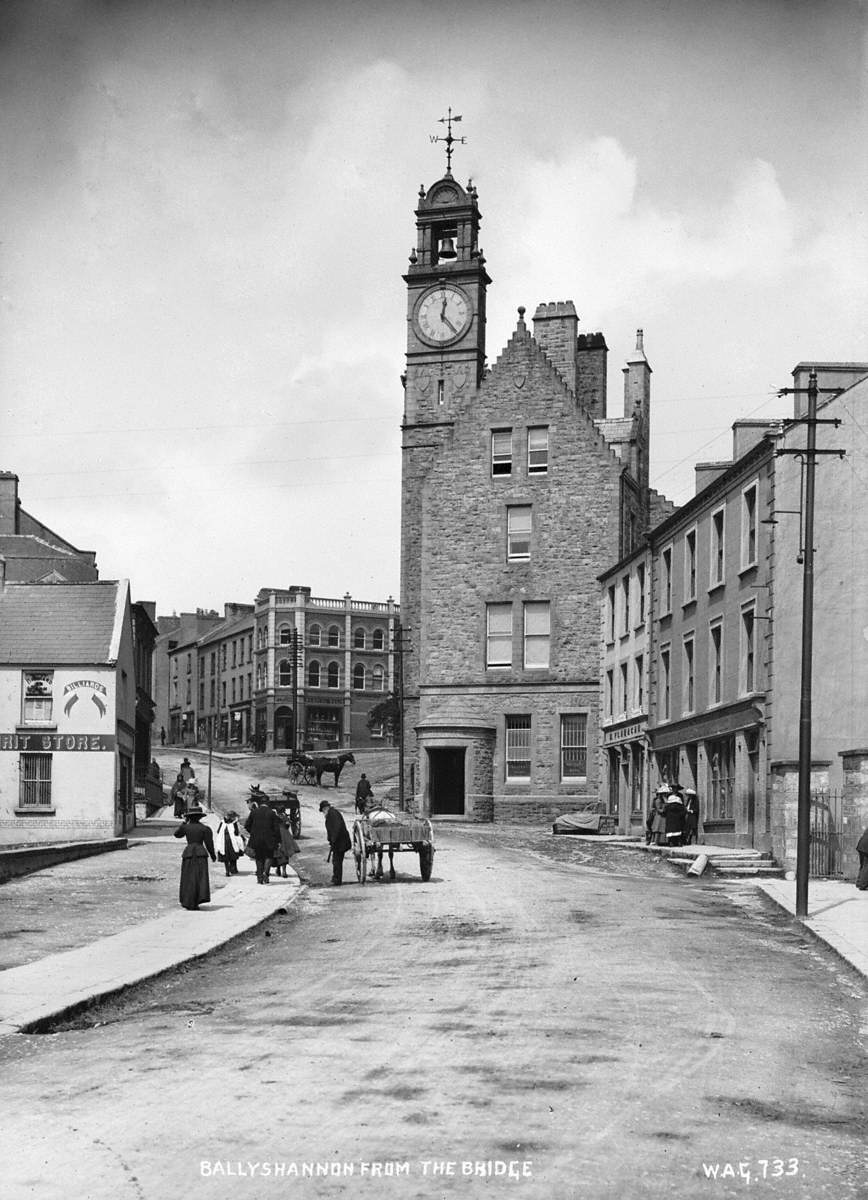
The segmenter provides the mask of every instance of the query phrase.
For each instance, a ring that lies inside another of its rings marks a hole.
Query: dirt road
[[[10,1038],[0,1052],[8,1095],[5,1134],[17,1152],[3,1191],[15,1199],[161,1200],[166,1197],[260,1200],[267,1196],[440,1198],[512,1195],[531,1200],[752,1195],[834,1200],[866,1195],[864,1057],[868,1026],[866,988],[782,917],[745,894],[733,905],[724,887],[620,868],[561,838],[481,827],[440,829],[432,879],[423,884],[415,856],[397,856],[397,882],[331,889],[319,816],[307,816],[298,868],[309,885],[297,909],[196,967],[155,983],[54,1036]]]

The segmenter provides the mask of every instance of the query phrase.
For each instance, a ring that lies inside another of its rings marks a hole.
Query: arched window
[[[382,666],[376,665],[372,671],[372,687],[374,691],[381,692],[384,690],[384,670]]]
[[[309,627],[308,641],[311,646],[321,646],[321,628],[318,624],[314,624]]]
[[[282,687],[289,687],[292,683],[292,665],[290,659],[281,659],[278,665],[278,684]]]
[[[320,673],[321,669],[318,661],[310,661],[308,668],[308,685],[315,688],[320,686]]]
[[[366,644],[366,634],[364,628],[360,627],[357,627],[354,632],[353,644],[356,649],[364,649]]]
[[[373,631],[372,640],[372,645],[375,650],[382,650],[384,647],[384,634],[383,630],[378,628]]]
[[[278,644],[281,646],[289,646],[292,642],[292,626],[284,624],[279,627],[278,636]]]
[[[364,665],[359,663],[354,666],[353,671],[353,686],[354,690],[364,690],[365,684],[365,669]]]
[[[335,689],[339,687],[339,665],[335,661],[328,664],[327,673],[327,686]]]
[[[331,625],[328,630],[328,647],[340,647],[340,628],[336,625]]]

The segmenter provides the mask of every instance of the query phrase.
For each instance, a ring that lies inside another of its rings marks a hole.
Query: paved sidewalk
[[[180,907],[177,896],[181,847],[176,839],[158,838],[132,845],[129,849],[61,865],[4,884],[0,936],[11,945],[5,961],[15,963],[0,971],[0,1035],[23,1031],[203,955],[256,926],[295,900],[301,885],[294,872],[286,880],[273,877],[268,887],[257,886],[251,860],[241,859],[242,874],[227,878],[221,866],[210,866],[212,902],[193,912]]]
[[[805,927],[858,971],[863,977],[868,978],[868,892],[857,890],[853,883],[823,880],[808,880],[808,917],[799,919]],[[796,900],[796,882],[788,879],[768,879],[755,882],[757,886],[781,907],[795,916]]]

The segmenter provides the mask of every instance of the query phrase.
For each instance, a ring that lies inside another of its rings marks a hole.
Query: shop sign
[[[632,740],[643,735],[645,731],[645,723],[639,722],[613,730],[608,730],[604,732],[604,746],[613,745],[622,742]]]
[[[53,751],[68,752],[88,752],[115,751],[115,735],[91,734],[17,733],[0,733],[0,751],[27,752],[49,752]]]

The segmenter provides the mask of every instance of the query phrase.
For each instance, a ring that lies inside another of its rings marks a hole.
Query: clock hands
[[[441,322],[447,325],[454,335],[458,332],[456,328],[446,315],[446,309],[448,301],[448,297],[445,291],[442,295],[442,302],[440,316]]]

